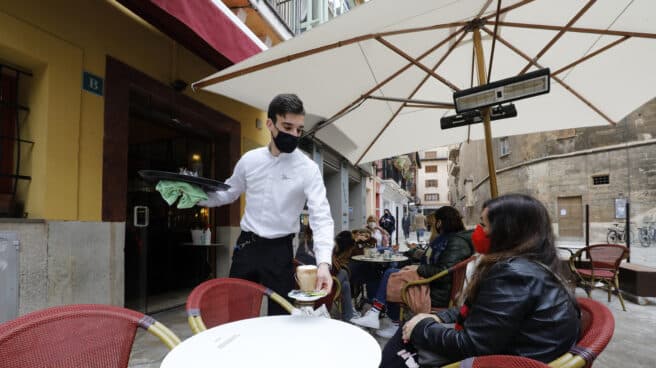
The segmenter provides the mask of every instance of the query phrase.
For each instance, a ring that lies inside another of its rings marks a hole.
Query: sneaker
[[[399,323],[391,323],[390,325],[385,328],[381,329],[378,329],[376,332],[377,335],[384,338],[391,338],[397,331],[399,327]]]
[[[351,319],[352,323],[357,325],[374,329],[380,329],[380,320],[379,322],[380,313],[377,309],[372,308],[363,316],[359,318],[355,318]]]
[[[354,308],[352,311],[353,318],[358,318],[362,317],[361,313]]]

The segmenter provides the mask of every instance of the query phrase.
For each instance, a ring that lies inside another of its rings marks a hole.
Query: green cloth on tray
[[[162,180],[157,183],[156,189],[162,196],[165,201],[171,206],[178,198],[180,198],[177,204],[177,208],[184,209],[191,208],[197,203],[202,200],[207,200],[208,198],[207,194],[200,188],[189,183],[177,181]]]

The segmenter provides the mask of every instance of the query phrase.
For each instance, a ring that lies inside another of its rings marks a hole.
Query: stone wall
[[[557,218],[557,198],[567,196],[582,196],[582,203],[590,206],[591,240],[600,241],[605,238],[607,226],[619,221],[615,219],[614,198],[627,197],[631,204],[631,219],[638,227],[645,221],[656,221],[656,98],[629,115],[615,126],[608,126],[566,130],[510,137],[510,154],[499,158],[499,139],[493,139],[499,193],[524,193],[532,195],[545,203],[553,220]],[[478,222],[482,203],[490,197],[489,184],[484,141],[462,143],[457,153],[450,155],[457,157],[457,168],[450,179],[450,188],[455,206],[464,213],[466,221],[470,226]],[[467,206],[466,180],[473,182],[473,200],[469,201],[474,206]],[[609,184],[593,185],[594,175],[609,175]]]
[[[17,232],[20,243],[19,268],[19,315],[51,306],[79,303],[98,303],[124,306],[124,254],[123,249],[125,234],[125,223],[60,221],[5,219],[0,224],[0,231],[8,231]]]

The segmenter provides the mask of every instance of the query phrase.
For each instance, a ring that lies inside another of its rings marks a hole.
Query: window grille
[[[21,138],[21,123],[26,117],[29,112],[29,108],[20,104],[18,100],[20,80],[21,75],[31,76],[33,74],[12,66],[0,63],[0,216],[5,217],[23,216],[17,213],[16,206],[16,196],[18,180],[31,180],[31,176],[20,175],[21,165],[22,144],[32,144],[35,143]]]

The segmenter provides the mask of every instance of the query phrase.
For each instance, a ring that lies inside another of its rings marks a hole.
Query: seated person
[[[390,246],[390,236],[388,232],[384,229],[380,227],[374,216],[370,215],[367,219],[367,228],[371,233],[371,237],[376,240],[377,247],[382,248]]]
[[[358,249],[350,231],[341,231],[335,238],[335,245],[333,249],[332,264],[332,272],[340,282],[341,286],[341,290],[342,320],[348,322],[355,316],[359,316],[359,312],[357,312],[353,306],[351,291],[350,272],[351,257],[357,253]]]
[[[299,243],[296,251],[295,258],[300,264],[316,264],[316,260],[313,247],[313,234],[312,230],[309,225],[304,225],[299,233]]]
[[[380,367],[385,368],[410,366],[418,362],[424,366],[429,363],[421,360],[424,355],[417,351],[430,352],[434,355],[430,366],[439,366],[474,356],[501,354],[523,356],[547,363],[567,352],[577,341],[580,329],[580,315],[576,301],[558,274],[561,266],[554,243],[551,221],[545,207],[533,197],[515,194],[502,196],[488,201],[484,204],[480,223],[472,235],[473,244],[477,252],[483,255],[465,292],[465,302],[462,307],[450,309],[436,314],[418,314],[408,321],[388,342],[384,349]],[[455,328],[444,324],[455,323]]]
[[[473,248],[471,242],[471,233],[465,230],[461,215],[454,207],[444,206],[437,210],[430,216],[434,222],[432,227],[433,238],[428,248],[419,256],[420,264],[406,267],[406,269],[413,268],[422,278],[428,278],[455,265],[473,254]],[[388,268],[383,275],[379,283],[372,308],[363,317],[354,319],[353,323],[366,327],[378,329],[377,334],[382,337],[391,338],[398,329],[400,312],[398,303],[386,303],[387,283],[391,274],[400,271],[396,268]],[[434,280],[430,285],[431,306],[436,307],[448,307],[451,291],[451,275]],[[380,329],[379,315],[387,307],[387,315],[392,320],[392,324],[386,329]],[[411,250],[409,256],[418,256],[417,251]]]

